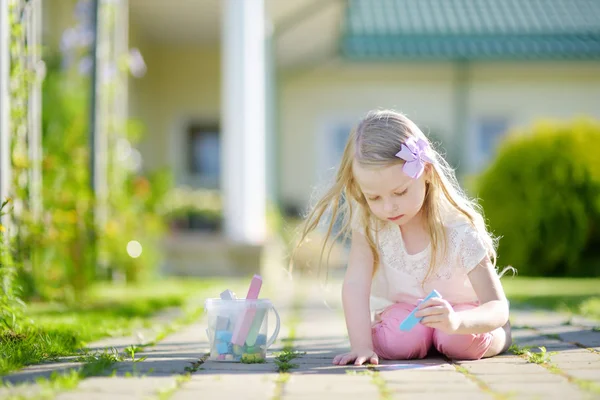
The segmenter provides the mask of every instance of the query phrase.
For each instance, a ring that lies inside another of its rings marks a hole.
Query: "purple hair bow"
[[[401,149],[395,156],[398,157],[406,161],[403,167],[403,171],[409,176],[414,179],[416,179],[420,177],[424,170],[424,162],[434,163],[433,161],[426,153],[426,151],[429,147],[428,143],[422,139],[415,140],[415,138],[411,137],[402,144]]]

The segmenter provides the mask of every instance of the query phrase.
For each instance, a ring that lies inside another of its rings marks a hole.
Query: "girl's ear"
[[[424,176],[426,184],[427,183],[431,182],[433,173],[433,168],[432,164],[428,163],[426,163],[424,171]]]

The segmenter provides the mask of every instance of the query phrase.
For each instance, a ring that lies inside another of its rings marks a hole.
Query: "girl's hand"
[[[461,324],[460,316],[455,312],[450,304],[446,300],[438,298],[433,298],[422,303],[418,307],[419,311],[415,313],[415,317],[423,317],[420,323],[428,327],[438,329],[443,332],[449,334],[456,333]]]
[[[361,365],[366,362],[377,365],[379,361],[377,354],[373,350],[367,349],[357,349],[356,351],[352,351],[348,353],[337,355],[333,360],[333,364],[338,365],[345,365],[350,362],[354,362],[354,365]]]

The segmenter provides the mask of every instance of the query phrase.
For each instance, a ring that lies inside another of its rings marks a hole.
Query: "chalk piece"
[[[232,343],[239,345],[244,345],[253,320],[256,313],[256,308],[247,308],[242,318],[238,319],[234,331],[232,339]],[[250,285],[246,299],[249,300],[253,300],[258,299],[259,294],[262,284],[262,278],[258,275],[254,275]]]
[[[228,289],[227,289],[220,294],[220,298],[224,300],[232,300],[237,299],[235,293]]]
[[[422,320],[422,316],[417,318],[414,314],[419,310],[416,306],[411,313],[402,321],[399,328],[403,331],[409,331],[418,323]],[[441,296],[435,289],[422,301],[424,302],[432,298],[441,298]]]
[[[258,335],[256,340],[255,345],[260,346],[265,345],[266,343],[266,336],[265,334],[261,334],[259,335]]]
[[[228,331],[218,330],[220,331],[216,331],[215,337],[217,341],[226,342],[230,342],[232,337],[232,332]]]
[[[246,340],[246,344],[250,346],[254,346],[255,345],[267,311],[268,310],[262,309],[261,310],[257,310],[251,326],[248,333]]]
[[[216,346],[217,352],[220,354],[227,354],[229,349],[227,343],[217,343]]]

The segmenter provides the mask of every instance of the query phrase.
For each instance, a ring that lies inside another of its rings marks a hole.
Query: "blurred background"
[[[162,276],[242,276],[286,270],[297,227],[314,193],[331,179],[352,126],[372,108],[390,108],[408,114],[447,156],[469,194],[480,198],[493,233],[501,237],[498,265],[513,265],[521,275],[587,277],[600,276],[600,2],[595,0],[131,0],[2,0],[0,145],[3,253],[6,260],[3,273],[18,284],[22,298],[70,300],[81,298],[94,282],[140,282]],[[318,265],[318,239],[299,251],[296,269],[309,271]],[[344,270],[345,246],[336,243],[331,257],[331,270]]]

